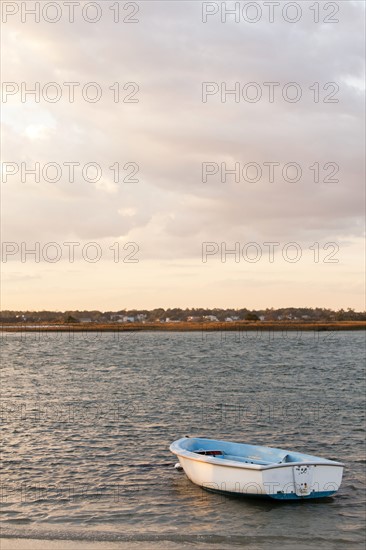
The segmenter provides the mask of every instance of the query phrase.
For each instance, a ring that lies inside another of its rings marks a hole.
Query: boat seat
[[[254,459],[247,457],[242,457],[237,455],[233,455],[227,454],[220,450],[208,450],[201,449],[194,451],[197,454],[206,456],[210,456],[238,462],[250,464],[265,465],[273,464],[273,461],[269,461]]]
[[[224,457],[225,459],[249,464],[266,465],[272,464],[272,462],[263,460],[252,459],[248,457],[242,457],[235,455],[231,455],[225,454]]]
[[[298,462],[304,460],[300,458],[300,457],[289,454],[288,454],[279,462],[281,463],[285,463]]]
[[[209,456],[222,456],[224,453],[222,451],[218,450],[196,450],[198,451],[193,451],[197,454]]]

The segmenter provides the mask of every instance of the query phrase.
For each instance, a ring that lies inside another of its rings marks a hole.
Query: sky
[[[365,308],[364,293],[365,172],[364,95],[364,2],[225,2],[95,2],[79,1],[74,4],[74,15],[66,2],[39,3],[39,23],[30,12],[36,2],[2,2],[2,258],[2,309],[29,310],[110,310],[164,307],[229,307],[254,309],[288,307]]]

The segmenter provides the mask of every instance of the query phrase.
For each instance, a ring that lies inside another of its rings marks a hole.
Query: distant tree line
[[[115,311],[82,310],[63,311],[15,311],[5,310],[0,313],[0,322],[19,322],[62,323],[95,322],[103,323],[118,322],[154,322],[195,321],[216,320],[221,322],[242,320],[257,321],[273,321],[277,320],[292,321],[366,321],[366,312],[358,312],[350,308],[346,310],[342,309],[336,311],[323,308],[289,308],[253,310],[245,308],[240,309],[202,308],[188,308],[184,309],[178,308],[157,308],[152,310],[130,309],[123,309]]]

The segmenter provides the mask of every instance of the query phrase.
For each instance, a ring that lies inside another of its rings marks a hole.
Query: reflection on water
[[[361,542],[364,512],[362,491],[364,462],[363,445],[365,434],[363,419],[364,389],[364,336],[361,332],[317,333],[144,333],[63,334],[59,333],[3,334],[2,398],[1,421],[4,440],[3,452],[2,515],[4,535],[43,536],[64,537],[72,532],[76,538],[115,539],[162,536],[170,540],[211,541],[222,545],[275,537],[278,544],[298,545],[296,541],[315,540],[332,542],[340,548]],[[176,459],[168,450],[170,442],[186,434],[277,446],[335,459],[346,463],[342,487],[336,497],[327,500],[296,503],[283,503],[223,496],[202,490],[173,468]]]

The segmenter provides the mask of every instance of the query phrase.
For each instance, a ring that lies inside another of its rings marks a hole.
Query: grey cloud
[[[359,78],[363,67],[362,55],[363,37],[360,8],[352,3],[342,8],[341,23],[329,27],[312,25],[308,20],[296,25],[244,25],[213,23],[201,24],[200,7],[189,3],[160,3],[143,4],[140,24],[119,26],[106,21],[94,26],[79,21],[73,25],[21,25],[11,64],[5,66],[7,80],[41,81],[96,80],[106,87],[114,82],[135,80],[141,87],[141,102],[135,105],[114,104],[110,96],[93,106],[84,102],[32,105],[31,101],[18,107],[25,121],[47,119],[46,112],[55,120],[47,140],[28,140],[20,136],[17,129],[9,129],[6,150],[7,159],[36,159],[42,162],[70,160],[99,162],[107,166],[118,160],[135,160],[141,165],[141,183],[108,193],[84,183],[31,186],[24,194],[20,185],[9,186],[6,196],[10,204],[7,221],[8,235],[21,236],[15,220],[23,219],[29,237],[41,234],[61,239],[68,233],[84,239],[104,238],[136,234],[151,250],[151,257],[198,256],[200,240],[230,239],[249,233],[269,238],[292,236],[300,241],[317,232],[319,240],[361,233],[363,165],[361,160],[364,147],[363,132],[360,122],[362,96],[358,90],[344,83],[344,77]],[[307,167],[315,162],[337,162],[341,168],[341,182],[332,186],[305,181],[300,184],[242,184],[201,181],[201,162],[241,162],[296,161]],[[235,82],[298,81],[305,91],[315,81],[341,83],[340,104],[313,103],[309,92],[308,99],[293,105],[285,102],[249,104],[221,103],[217,98],[204,104],[200,101],[203,80]],[[118,212],[125,207],[136,210],[136,216],[124,217]]]

